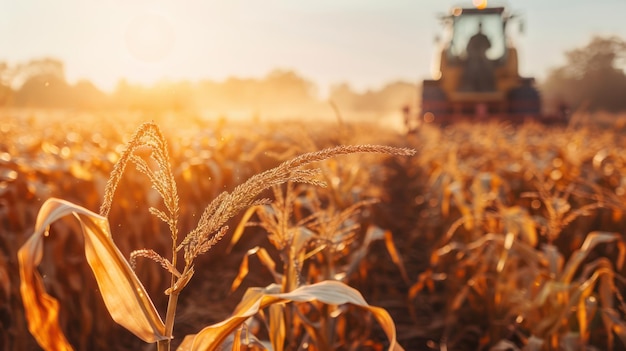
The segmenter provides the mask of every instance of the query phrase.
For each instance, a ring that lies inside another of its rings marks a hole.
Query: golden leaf
[[[85,239],[85,254],[95,277],[106,306],[112,318],[118,323],[146,342],[150,343],[165,339],[164,333],[165,327],[145,289],[132,270],[130,266],[112,240],[108,220],[103,217],[84,208],[63,200],[51,198],[42,205],[38,215],[34,233],[18,252],[21,282],[20,289],[28,322],[29,329],[39,344],[46,350],[63,350],[72,349],[60,328],[58,322],[59,305],[57,300],[46,293],[41,277],[36,268],[42,259],[44,234],[52,223],[72,213],[80,222]]]
[[[218,350],[222,342],[243,323],[249,318],[270,305],[291,302],[308,302],[316,300],[326,304],[337,305],[349,303],[367,310],[371,312],[380,324],[390,341],[389,351],[401,351],[405,350],[397,343],[395,325],[387,311],[382,308],[369,305],[358,291],[338,281],[325,281],[315,284],[302,286],[288,293],[279,293],[277,285],[271,285],[267,288],[251,288],[246,293],[230,318],[216,324],[206,327],[196,334],[191,347],[189,347],[190,336],[187,336],[178,351],[187,350],[198,350],[207,351]]]

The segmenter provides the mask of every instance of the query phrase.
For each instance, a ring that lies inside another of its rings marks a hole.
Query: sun
[[[162,60],[170,54],[173,49],[175,41],[175,34],[172,27],[166,18],[160,15],[151,13],[145,13],[134,18],[130,21],[126,29],[125,36],[126,47],[132,56],[139,60],[147,62],[157,62]]]
[[[473,0],[473,2],[474,6],[481,10],[486,8],[487,6],[487,0]]]

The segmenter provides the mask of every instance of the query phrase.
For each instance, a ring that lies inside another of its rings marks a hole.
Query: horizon
[[[121,83],[129,86],[143,88],[157,88],[161,85],[174,85],[183,83],[194,84],[201,84],[206,82],[218,84],[225,84],[229,80],[233,79],[238,80],[263,81],[268,79],[274,74],[279,73],[293,73],[298,77],[314,85],[314,89],[320,89],[319,84],[309,77],[305,76],[296,70],[292,69],[277,67],[257,76],[246,76],[234,74],[216,79],[209,77],[194,77],[190,78],[182,77],[179,79],[171,79],[166,77],[158,78],[153,81],[148,82],[134,81],[130,80],[125,77],[121,77],[110,89],[105,89],[90,79],[81,77],[73,80],[67,78],[67,73],[68,67],[61,59],[66,75],[66,83],[69,85],[75,85],[81,82],[88,82],[92,84],[99,90],[107,95],[114,94],[118,89]],[[386,87],[396,84],[411,84],[416,86],[422,82],[397,79],[393,79],[388,81],[383,81],[379,86],[369,86],[359,89],[351,85],[350,82],[344,81],[337,82],[328,88],[330,91],[334,86],[348,85],[352,92],[360,94],[381,90]],[[59,60],[56,57],[33,57],[33,61],[46,59]],[[26,64],[29,60],[22,62],[16,62],[12,64]],[[316,96],[313,90],[314,96],[311,97],[324,98],[323,96]],[[13,89],[19,89],[19,85]]]
[[[49,3],[42,0],[15,2],[1,0],[9,10],[0,15],[0,41],[7,43],[0,51],[0,57],[13,64],[44,57],[53,57],[65,63],[66,80],[72,84],[82,79],[88,80],[104,92],[111,93],[122,79],[131,84],[150,85],[164,81],[222,81],[230,77],[260,79],[277,69],[292,71],[316,85],[320,96],[327,94],[331,86],[347,82],[357,92],[381,88],[391,82],[400,81],[418,84],[423,79],[430,78],[436,47],[433,38],[442,30],[435,15],[447,12],[452,5],[473,6],[471,1],[436,1],[397,0],[385,3],[351,0],[340,3],[324,0],[313,3],[294,3],[281,0],[273,0],[260,4],[247,0],[228,2],[224,0],[190,1],[183,7],[170,0],[124,2],[117,0],[106,3],[85,3],[78,0]],[[626,1],[606,0],[592,3],[582,0],[543,2],[539,0],[508,1],[511,11],[521,14],[525,24],[525,34],[514,38],[520,54],[520,74],[542,80],[551,69],[565,63],[564,52],[586,45],[594,35],[615,35],[626,39],[626,23],[619,20],[620,13],[626,12]],[[489,6],[503,3],[490,1]]]

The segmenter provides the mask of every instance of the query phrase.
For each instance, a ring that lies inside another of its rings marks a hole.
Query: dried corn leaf
[[[386,230],[384,234],[385,244],[388,251],[394,263],[398,268],[405,282],[408,286],[410,284],[410,280],[408,274],[404,265],[403,260],[397,249],[393,239],[393,235],[391,231]]]
[[[524,208],[517,206],[502,209],[502,213],[505,231],[514,233],[519,238],[533,247],[537,246],[538,238],[535,226],[536,224],[532,218]]]
[[[290,250],[293,251],[293,255],[303,254],[306,246],[315,235],[315,233],[307,228],[302,226],[299,226],[291,229],[293,233],[291,236],[292,238],[292,242],[290,246]]]
[[[559,280],[564,283],[570,283],[576,271],[587,256],[597,245],[615,241],[621,244],[617,245],[620,251],[620,257],[624,257],[623,251],[626,249],[621,241],[621,236],[615,233],[601,232],[591,232],[585,239],[580,249],[576,250],[571,256],[566,265]],[[621,258],[619,263],[617,262],[618,267],[622,266]]]
[[[544,244],[542,247],[543,254],[544,254],[548,270],[549,268],[549,274],[556,277],[562,271],[564,258],[556,246],[549,244]]]
[[[561,286],[566,290],[571,291],[569,298],[563,299],[559,308],[560,312],[553,314],[556,318],[547,318],[540,322],[535,330],[543,330],[542,335],[551,335],[556,333],[561,324],[559,321],[566,320],[574,306],[578,305],[577,317],[581,323],[580,318],[591,319],[586,312],[581,310],[586,308],[583,301],[592,295],[599,279],[601,285],[601,290],[612,289],[612,286],[602,286],[607,284],[615,275],[608,260],[602,259],[589,265],[585,270],[594,272],[589,278],[585,280],[572,292],[572,285],[563,283],[555,283],[556,285]],[[600,294],[600,302],[603,310],[612,310],[612,296],[604,296]],[[611,320],[603,318],[607,331],[611,330],[614,324]],[[580,328],[581,333],[586,333],[589,326],[587,322],[583,322]],[[607,335],[609,344],[612,344],[613,336],[610,332]],[[585,341],[585,335],[581,334],[582,340]],[[556,290],[554,296],[558,296]],[[589,306],[591,310],[594,307]],[[553,323],[550,325],[550,319]]]
[[[337,305],[349,303],[370,311],[378,321],[390,340],[389,350],[400,351],[404,349],[396,342],[396,331],[394,323],[386,310],[369,305],[358,291],[340,282],[334,281],[325,281],[300,287],[288,293],[278,293],[279,287],[271,284],[268,288],[252,288],[247,291],[231,317],[219,323],[206,327],[196,334],[191,347],[189,347],[189,335],[177,351],[190,350],[201,350],[205,351],[218,350],[221,343],[243,323],[249,318],[270,305],[292,302],[308,302],[316,300],[326,304]]]
[[[39,212],[34,233],[18,252],[21,279],[20,288],[30,330],[40,345],[47,350],[71,349],[58,324],[58,301],[46,293],[42,279],[36,268],[43,256],[43,240],[48,227],[54,222],[72,213],[80,221],[85,239],[85,254],[94,274],[106,306],[113,319],[138,337],[149,343],[164,339],[164,325],[147,293],[127,262],[112,240],[108,220],[84,208],[63,200],[52,198],[44,203]]]
[[[366,233],[364,240],[360,246],[352,252],[349,262],[346,267],[341,274],[335,276],[336,279],[341,279],[342,280],[354,273],[359,267],[364,258],[366,257],[371,243],[375,241],[384,239],[384,230],[376,226],[369,226]]]
[[[238,242],[243,234],[244,231],[250,219],[257,209],[257,206],[249,207],[243,215],[239,223],[234,232],[230,242],[226,250],[226,253],[230,253],[233,248]]]
[[[253,350],[264,351],[271,350],[271,345],[263,342],[250,333],[247,326],[244,324],[232,334],[228,336],[221,346],[221,350],[231,350],[235,351],[238,350],[255,351]],[[191,350],[191,348],[195,334],[187,335],[177,349],[177,351],[186,351]]]
[[[483,220],[485,208],[498,197],[499,188],[502,183],[501,178],[496,174],[485,172],[483,172],[475,176],[470,189],[473,196],[472,200],[473,206],[473,215],[476,220]]]
[[[242,329],[241,327],[236,330],[236,331],[233,338],[233,344],[231,348],[232,351],[240,351],[241,349],[241,344],[240,339],[241,341],[241,335]]]
[[[616,334],[621,341],[622,346],[626,346],[626,322],[622,319],[621,319],[619,314],[616,310],[612,309],[601,310],[606,323],[607,320],[611,321],[610,326],[611,331]]]
[[[259,258],[260,262],[267,268],[274,277],[276,282],[280,282],[283,276],[275,271],[276,266],[275,262],[264,248],[258,246],[249,250],[244,257],[240,266],[238,273],[233,282],[231,286],[231,292],[236,290],[241,284],[244,278],[248,275],[249,271],[249,257],[255,255]]]
[[[591,283],[586,286],[581,286],[581,295],[577,304],[576,314],[579,326],[580,339],[583,344],[587,344],[590,336],[590,324],[597,310],[597,299],[592,295],[594,287]]]

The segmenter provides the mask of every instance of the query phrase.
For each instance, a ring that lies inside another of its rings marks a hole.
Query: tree
[[[81,80],[74,85],[68,84],[65,77],[65,71],[63,62],[53,58],[34,59],[24,64],[19,64],[12,68],[8,69],[7,80],[10,87],[20,84],[18,89],[13,95],[13,102],[15,106],[50,108],[94,108],[103,107],[107,101],[107,96],[89,81]],[[0,78],[2,71],[2,67],[0,63]],[[0,104],[2,93],[0,90]]]
[[[15,104],[19,106],[55,108],[60,107],[65,107],[70,94],[70,88],[65,79],[65,72],[63,63],[59,60],[51,58],[44,58],[30,61],[24,64],[20,64],[15,68],[15,72],[13,76],[13,84],[21,84],[15,95]]]
[[[554,100],[561,100],[575,109],[583,105],[590,110],[603,110],[614,112],[626,110],[626,76],[622,67],[626,58],[626,42],[618,37],[613,36],[609,37],[595,37],[585,47],[572,50],[565,53],[567,64],[552,70],[542,88],[545,97]]]
[[[16,85],[20,86],[33,77],[41,76],[54,77],[65,81],[65,70],[63,62],[54,58],[45,57],[45,58],[31,60],[25,63],[21,63],[14,67],[13,72],[11,77],[12,85]]]
[[[71,93],[70,88],[65,80],[55,75],[45,74],[29,77],[15,94],[15,103],[17,106],[50,108],[59,108],[66,107]]]

